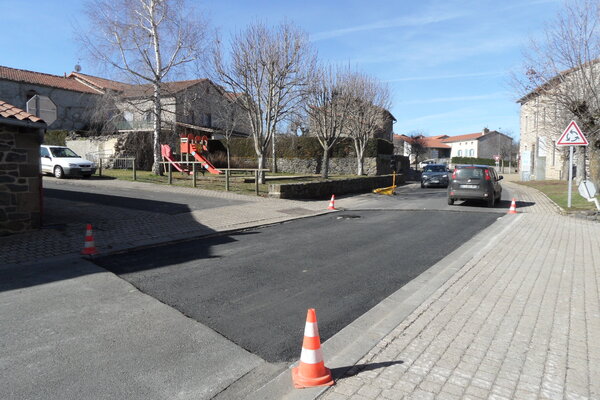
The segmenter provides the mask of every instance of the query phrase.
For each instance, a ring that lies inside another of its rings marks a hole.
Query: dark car
[[[447,187],[449,183],[449,170],[446,165],[440,164],[429,164],[423,168],[423,171],[421,177],[421,188],[433,186]]]
[[[504,177],[498,175],[493,167],[484,165],[457,165],[453,171],[448,188],[448,204],[453,205],[456,200],[482,200],[486,202],[488,207],[494,207],[495,203],[501,199],[502,188],[499,182]]]

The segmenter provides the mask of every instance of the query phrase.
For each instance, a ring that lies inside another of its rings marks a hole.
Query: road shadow
[[[130,274],[142,272],[203,259],[218,259],[222,256],[216,256],[210,252],[213,247],[236,242],[235,236],[246,236],[258,234],[256,232],[249,231],[231,233],[226,235],[217,235],[181,241],[177,243],[166,243],[112,255],[96,257],[91,261],[101,267],[120,276]],[[162,257],[156,255],[164,252],[169,252],[170,257]]]
[[[348,366],[333,368],[331,370],[332,375],[335,380],[341,380],[358,375],[363,372],[384,368],[396,365],[399,365],[405,363],[401,359],[396,361],[389,361],[372,363],[358,364],[352,366]]]
[[[212,257],[211,247],[236,241],[231,234],[222,234],[201,224],[191,216],[191,209],[186,204],[163,201],[67,190],[44,188],[43,224],[40,230],[6,237],[0,244],[0,292],[25,288],[79,277],[85,275],[106,272],[103,260],[124,260],[114,263],[114,272],[122,274],[160,268],[172,262],[184,262]],[[196,240],[192,250],[179,252],[169,259],[143,257],[154,247],[167,246],[176,240],[180,242]],[[88,262],[83,261],[80,253],[84,245],[87,223],[92,224],[94,244],[100,253],[113,251],[113,255],[86,257]],[[168,224],[173,215],[190,213],[181,232],[191,232],[189,238],[175,232],[180,226]],[[136,248],[130,255],[126,254],[128,248]],[[169,228],[168,232],[161,230],[163,225]],[[208,236],[210,240],[198,239]],[[124,252],[115,255],[115,250]],[[145,260],[141,264],[136,260]]]
[[[62,178],[61,179],[61,180],[65,179],[66,180],[78,180],[91,181],[89,180],[98,181],[103,181],[114,180],[118,179],[116,177],[106,176],[105,175],[101,176],[95,175],[93,175],[87,178],[86,178],[75,176],[66,176]],[[50,178],[55,180],[57,181],[59,180],[55,178],[52,176],[44,175],[44,179]]]
[[[96,206],[106,206],[123,208],[129,210],[148,211],[161,214],[174,215],[193,211],[187,205],[183,204],[156,200],[152,200],[121,196],[94,193],[59,189],[44,188],[43,191],[45,201],[50,199],[64,201],[86,203]],[[51,213],[53,210],[45,206],[44,213]],[[60,207],[60,205],[54,205],[54,207]]]
[[[515,201],[517,209],[520,208],[525,208],[533,206],[537,203],[533,202],[519,201]],[[511,205],[512,201],[513,200],[502,200],[496,204],[495,208],[504,208],[509,209]]]
[[[466,200],[461,202],[458,201],[454,203],[454,207],[471,207],[488,208],[486,205],[486,201],[480,200]],[[493,208],[488,209],[505,209],[508,211],[511,205],[512,200],[501,200],[495,204]],[[535,202],[516,201],[516,205],[517,209],[530,207],[536,204]]]

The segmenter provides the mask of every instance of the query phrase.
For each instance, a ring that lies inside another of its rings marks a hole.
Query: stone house
[[[485,128],[480,132],[464,135],[452,136],[441,139],[443,143],[448,144],[451,148],[450,157],[468,157],[492,159],[495,155],[508,156],[512,145],[512,138],[498,131],[493,131]]]
[[[379,115],[377,123],[378,127],[373,136],[374,138],[378,138],[393,142],[393,125],[397,120],[389,111],[385,109],[381,109]]]
[[[41,212],[42,208],[40,162],[40,148],[47,125],[43,120],[12,105],[0,100],[0,235],[4,235],[22,232],[37,228],[41,225]]]
[[[161,88],[162,94],[161,98],[163,130],[177,130],[188,129],[210,137],[219,136],[221,129],[228,127],[226,118],[231,117],[231,108],[237,120],[233,136],[247,137],[251,132],[250,124],[246,113],[234,102],[235,96],[207,79],[190,80],[169,82],[163,83]],[[123,83],[76,72],[72,72],[68,77],[110,96],[113,114],[109,117],[114,121],[114,126],[118,132],[138,131],[152,131],[154,122],[153,105],[151,99],[153,88],[150,84],[136,85]]]
[[[446,159],[454,157],[493,158],[495,155],[508,156],[512,145],[512,138],[502,133],[484,128],[481,132],[469,134],[453,136],[444,135],[430,136],[421,136],[421,141],[427,150],[419,159]],[[395,151],[402,155],[410,156],[411,151],[410,146],[413,139],[405,135],[394,135],[394,141]]]
[[[0,66],[0,99],[32,114],[48,121],[48,129],[57,130],[87,130],[90,126],[90,112],[94,107],[102,92],[92,88],[66,76],[60,76]]]
[[[48,130],[88,130],[95,124],[111,123],[112,132],[147,131],[152,129],[151,97],[152,91],[150,85],[135,85],[75,72],[61,76],[0,66],[0,99],[47,121]],[[199,134],[218,138],[220,129],[226,127],[234,108],[236,123],[233,135],[247,137],[251,132],[248,118],[235,103],[236,95],[228,92],[208,79],[182,81],[168,82],[163,83],[163,103],[164,111],[162,117],[165,122],[165,129],[172,130],[176,127],[184,127],[200,132]],[[55,120],[50,117],[54,109]]]
[[[103,131],[117,133],[112,136],[100,136],[67,141],[69,147],[95,161],[101,156],[105,157],[118,154],[134,155],[138,161],[138,167],[149,167],[152,162],[152,147],[151,143],[155,117],[151,97],[154,90],[150,84],[134,85],[76,72],[72,72],[68,77],[103,93],[100,105],[96,110],[95,119],[103,123]],[[169,143],[177,149],[176,142],[181,133],[190,133],[215,139],[223,138],[223,129],[232,129],[232,137],[247,137],[252,133],[247,115],[235,101],[237,96],[228,92],[208,79],[164,82],[161,87],[161,130],[164,142]],[[136,143],[132,148],[131,143]]]
[[[567,179],[568,173],[568,147],[556,146],[556,143],[574,116],[571,112],[565,109],[565,104],[596,105],[598,101],[597,88],[600,84],[600,59],[596,59],[579,68],[573,68],[560,72],[545,83],[531,91],[517,101],[520,105],[520,142],[519,146],[520,164],[520,172],[523,180]],[[578,168],[583,168],[585,151],[583,147],[574,146],[574,161]]]

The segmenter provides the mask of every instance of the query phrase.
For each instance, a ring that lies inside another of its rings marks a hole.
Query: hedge
[[[276,153],[279,158],[293,158],[316,159],[321,158],[323,153],[322,147],[316,137],[294,136],[280,136],[278,135],[276,139]],[[231,155],[239,157],[256,157],[253,137],[242,139],[234,139],[230,140],[230,151]],[[390,155],[393,154],[393,143],[382,139],[376,138],[368,141],[365,151],[365,157],[375,157],[382,154]],[[341,138],[330,151],[330,157],[334,158],[339,157],[341,158],[355,155],[354,145],[352,139],[348,138]],[[213,145],[209,141],[209,149],[217,151],[224,151],[224,141],[213,141],[222,143]],[[267,156],[269,157],[271,153],[269,150]]]
[[[66,146],[66,138],[69,132],[65,130],[49,130],[45,132],[43,144],[49,145]]]
[[[496,164],[495,160],[491,159],[484,158],[462,157],[452,157],[451,159],[451,163],[455,165],[458,164],[473,164],[486,165],[495,166]]]

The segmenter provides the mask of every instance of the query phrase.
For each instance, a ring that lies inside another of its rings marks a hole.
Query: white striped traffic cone
[[[91,224],[87,224],[85,240],[84,247],[81,252],[81,254],[86,255],[93,255],[98,254],[98,252],[95,246],[95,245],[92,232],[92,226]]]
[[[335,195],[332,194],[332,195],[329,205],[327,209],[330,210],[336,210],[334,203],[335,199]]]
[[[508,212],[508,214],[517,214],[516,207],[516,202],[514,198],[512,198],[512,202],[510,208]]]
[[[329,386],[333,385],[334,383],[330,370],[325,367],[321,348],[315,309],[308,309],[302,349],[299,366],[292,369],[292,375],[293,383],[295,388],[303,388],[328,385]]]

